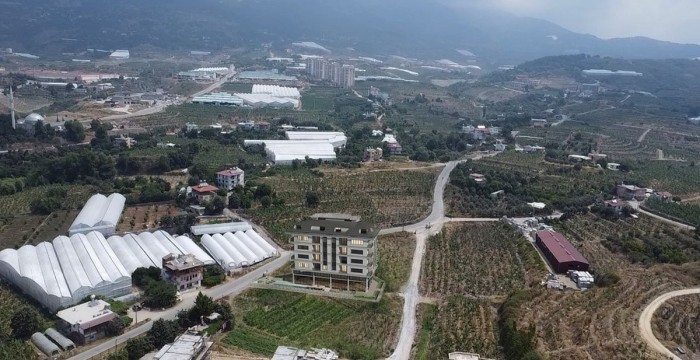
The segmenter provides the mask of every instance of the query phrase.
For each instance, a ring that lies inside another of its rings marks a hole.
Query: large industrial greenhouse
[[[124,208],[126,199],[122,194],[114,193],[107,197],[101,194],[93,195],[85,204],[69,229],[69,237],[79,233],[86,234],[93,231],[98,231],[104,235],[108,236],[114,233]]]
[[[136,268],[152,266],[162,267],[162,257],[168,254],[191,254],[206,264],[215,264],[214,260],[188,237],[184,236],[174,237],[164,231],[148,232],[106,238],[101,232],[94,231],[87,234],[75,234],[70,237],[60,236],[49,242],[42,242],[36,246],[26,245],[17,250],[7,249],[0,251],[0,274],[46,307],[52,311],[73,305],[89,295],[102,295],[108,297],[117,297],[131,293],[131,275]]]
[[[245,267],[253,265],[266,259],[278,255],[277,250],[252,229],[245,231],[228,232],[223,234],[206,234],[202,236],[201,242],[205,249],[209,252],[219,265],[228,273],[236,272]]]

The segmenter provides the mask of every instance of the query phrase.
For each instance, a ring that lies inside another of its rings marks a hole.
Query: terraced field
[[[652,325],[656,337],[666,345],[669,349],[675,349],[680,346],[687,352],[691,352],[700,356],[700,326],[697,325],[700,320],[700,295],[689,295],[672,299],[663,304],[656,312],[654,318]]]

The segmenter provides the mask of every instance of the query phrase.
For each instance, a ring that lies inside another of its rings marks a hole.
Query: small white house
[[[218,187],[223,189],[230,190],[238,186],[244,186],[245,182],[244,178],[245,172],[241,169],[235,167],[217,173],[217,183]]]

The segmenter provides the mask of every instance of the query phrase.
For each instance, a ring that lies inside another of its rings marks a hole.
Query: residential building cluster
[[[473,140],[485,140],[487,137],[499,135],[501,132],[501,128],[493,126],[491,127],[487,127],[483,125],[479,125],[475,127],[471,125],[464,125],[461,129],[462,134],[467,134],[471,136]]]
[[[328,81],[337,86],[345,88],[350,88],[354,87],[355,81],[355,67],[352,65],[346,65],[324,59],[325,58],[311,58],[307,60],[306,70],[309,76],[314,79]]]

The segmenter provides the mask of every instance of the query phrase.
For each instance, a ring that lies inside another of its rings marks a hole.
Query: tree
[[[158,267],[152,266],[147,268],[142,267],[136,268],[131,277],[133,285],[139,287],[147,286],[150,281],[161,281],[161,271]]]
[[[261,198],[261,204],[263,208],[267,208],[271,206],[272,204],[272,200],[270,196],[265,196]]]
[[[147,333],[153,347],[159,349],[163,346],[169,343],[173,342],[179,333],[179,326],[176,320],[169,320],[159,319],[154,321],[152,327]]]
[[[189,310],[188,317],[192,323],[198,323],[202,317],[208,316],[215,311],[216,306],[212,298],[199,292],[197,296],[195,301],[195,305]]]
[[[267,184],[260,184],[262,185],[258,185],[255,191],[254,195],[255,199],[260,199],[265,196],[271,196],[273,191],[271,187]]]
[[[225,280],[226,275],[221,267],[217,265],[209,265],[204,268],[204,272],[202,282],[202,286],[209,287],[214,286],[219,284]]]
[[[83,141],[85,137],[84,128],[82,124],[78,120],[69,121],[64,123],[65,131],[65,138],[70,141],[75,142],[79,142]]]
[[[127,349],[126,348],[122,348],[117,351],[109,354],[105,359],[106,360],[129,360],[129,354]]]
[[[145,289],[144,294],[145,299],[144,304],[149,307],[154,308],[168,308],[174,305],[177,301],[177,287],[173,284],[160,280],[162,281],[150,281]]]
[[[149,338],[145,337],[139,337],[128,340],[125,347],[128,354],[128,360],[138,360],[153,349],[154,347],[151,343]]]
[[[214,196],[214,198],[209,202],[205,205],[205,213],[209,215],[213,215],[221,213],[225,207],[225,202],[223,198],[218,196]]]
[[[15,311],[10,321],[10,325],[13,337],[20,339],[26,339],[36,332],[40,330],[41,321],[38,312],[33,308],[29,306],[22,306]]]
[[[306,195],[306,203],[307,207],[314,208],[315,208],[320,204],[320,200],[318,194],[315,192],[308,192]]]
[[[105,332],[107,336],[111,337],[121,335],[124,331],[125,326],[121,318],[120,317],[116,317],[109,322],[108,322],[105,328]]]
[[[229,196],[229,202],[228,207],[231,209],[237,209],[241,207],[241,201],[238,195],[239,194],[233,193]]]

